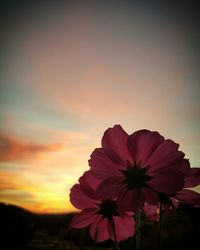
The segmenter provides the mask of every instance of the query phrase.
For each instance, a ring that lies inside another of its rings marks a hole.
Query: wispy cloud
[[[1,190],[0,199],[3,200],[13,200],[18,202],[19,203],[33,203],[35,198],[33,194],[31,192],[21,191],[23,190],[19,190],[12,188],[14,189],[5,189]]]
[[[46,144],[48,145],[43,144],[39,144],[32,142],[28,142],[24,141],[21,139],[10,135],[0,134],[0,160],[1,162],[6,161],[15,161],[27,159],[46,152],[50,152],[59,150],[63,147],[62,146],[61,144]]]
[[[31,144],[24,138],[18,136],[1,134],[1,159],[0,166],[1,170],[0,181],[0,186],[1,194],[0,199],[5,202],[17,204],[26,207],[32,211],[45,212],[56,212],[74,211],[74,208],[70,204],[68,197],[70,188],[77,180],[79,175],[88,168],[87,163],[91,149],[90,143],[91,139],[88,135],[82,132],[72,131],[60,131],[47,129],[39,126],[35,128],[33,127],[36,137]],[[49,135],[52,142],[58,141],[59,143],[45,143],[46,139]],[[43,136],[42,141],[38,143],[38,133]]]

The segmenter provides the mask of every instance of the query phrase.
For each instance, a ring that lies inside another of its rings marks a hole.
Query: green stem
[[[139,250],[140,250],[140,244],[141,246],[140,242],[141,236],[140,232],[141,226],[141,219],[140,204],[140,190],[137,190],[137,205],[136,220],[136,249]]]
[[[161,245],[162,231],[162,223],[163,217],[162,219],[163,215],[163,204],[162,200],[160,200],[159,215],[160,215],[158,227],[158,250],[161,250]]]
[[[114,222],[112,217],[110,220],[110,222],[113,230],[114,240],[116,250],[120,250],[119,245],[117,241],[116,232]]]

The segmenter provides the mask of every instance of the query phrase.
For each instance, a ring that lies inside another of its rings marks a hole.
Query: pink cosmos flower
[[[200,168],[190,168],[190,165],[188,160],[185,160],[184,164],[183,164],[181,169],[184,175],[184,185],[183,189],[177,192],[172,198],[175,201],[186,203],[195,206],[200,206],[200,194],[192,190],[188,189],[189,188],[193,188],[199,185],[200,185]]]
[[[102,139],[102,147],[94,150],[89,161],[91,172],[94,176],[102,181],[98,188],[98,193],[105,197],[108,195],[113,198],[118,196],[121,208],[122,208],[128,211],[136,211],[138,201],[142,207],[145,201],[152,204],[156,204],[159,200],[159,193],[170,195],[176,193],[183,188],[184,182],[184,174],[180,171],[185,153],[178,151],[179,145],[171,140],[167,140],[157,132],[146,130],[139,130],[130,135],[125,132],[120,125],[115,125],[114,127],[106,130]]]
[[[115,199],[110,199],[107,195],[106,199],[102,198],[96,191],[99,181],[94,178],[89,172],[85,172],[83,176],[79,180],[79,184],[75,184],[71,189],[70,198],[71,203],[78,209],[82,210],[79,214],[75,215],[70,225],[70,228],[82,228],[90,226],[90,234],[92,238],[98,242],[104,241],[110,238],[114,241],[113,224],[115,229],[117,242],[124,240],[134,235],[135,231],[135,222],[132,216],[134,213],[129,213],[119,209],[118,205],[118,201]]]
[[[148,219],[150,220],[159,222],[160,218],[160,203],[155,204],[157,205],[146,203],[145,202],[143,209]],[[164,211],[169,214],[169,213],[173,212],[175,208],[178,208],[178,201],[177,201],[174,199],[169,198],[165,200],[167,202],[162,205],[162,211]]]
[[[164,210],[167,211],[173,210],[173,209],[178,207],[179,203],[184,203],[199,207],[200,205],[200,194],[192,190],[191,190],[187,188],[192,188],[197,186],[200,185],[200,168],[190,168],[190,165],[188,160],[184,160],[181,170],[183,172],[184,176],[184,185],[183,189],[179,191],[175,194],[173,196],[165,197],[164,202]],[[146,203],[144,207],[144,211],[149,219],[152,220],[159,221],[159,202],[157,205],[149,204]]]

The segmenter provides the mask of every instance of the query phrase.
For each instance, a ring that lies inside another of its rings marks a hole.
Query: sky
[[[34,212],[43,213],[71,212],[75,210],[69,201],[69,190],[82,174],[89,169],[88,160],[93,150],[101,145],[101,138],[107,128],[119,123],[130,134],[137,130],[145,128],[156,131],[180,144],[180,148],[186,155],[193,167],[200,167],[200,134],[199,125],[200,119],[199,50],[200,39],[198,29],[198,15],[194,5],[158,4],[152,0],[151,6],[148,1],[47,1],[6,1],[2,6],[1,41],[0,112],[0,201],[21,206]]]

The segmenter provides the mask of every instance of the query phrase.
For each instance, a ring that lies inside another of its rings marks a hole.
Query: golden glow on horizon
[[[7,165],[10,160],[9,166],[11,169],[6,169],[1,171],[0,182],[0,200],[4,202],[19,205],[31,211],[44,213],[55,212],[71,212],[77,210],[69,203],[69,190],[73,184],[77,182],[78,178],[82,173],[84,168],[87,169],[87,160],[86,155],[89,155],[91,148],[87,145],[81,145],[81,143],[85,144],[85,139],[89,138],[82,133],[58,133],[60,137],[59,141],[62,141],[62,146],[53,151],[51,149],[44,152],[41,146],[41,151],[37,150],[26,155],[26,157],[19,160],[19,156],[17,154],[15,159],[14,158],[15,154],[5,160],[6,154],[1,159],[0,165],[3,170],[7,159]],[[18,165],[16,167],[13,160],[16,160]],[[26,153],[27,151],[24,145],[23,149]],[[6,141],[11,144],[12,140]],[[21,169],[17,169],[19,164]],[[29,143],[26,147],[30,148]],[[8,151],[9,156],[12,155]],[[20,140],[18,137],[18,143]]]
[[[22,169],[19,170],[13,169],[13,171],[7,170],[1,171],[0,182],[1,183],[0,188],[1,189],[0,196],[0,200],[4,202],[19,205],[31,211],[41,213],[61,213],[78,211],[69,203],[69,191],[73,184],[75,184],[84,171],[88,169],[87,162],[88,157],[95,146],[91,147],[79,145],[81,138],[85,142],[86,137],[81,135],[77,137],[77,142],[72,132],[72,138],[74,138],[73,146],[69,144],[69,140],[65,145],[63,141],[63,147],[54,152],[51,151],[36,155],[27,162],[22,162]],[[200,192],[200,186],[194,189]],[[1,162],[0,166],[4,166],[5,162]]]

